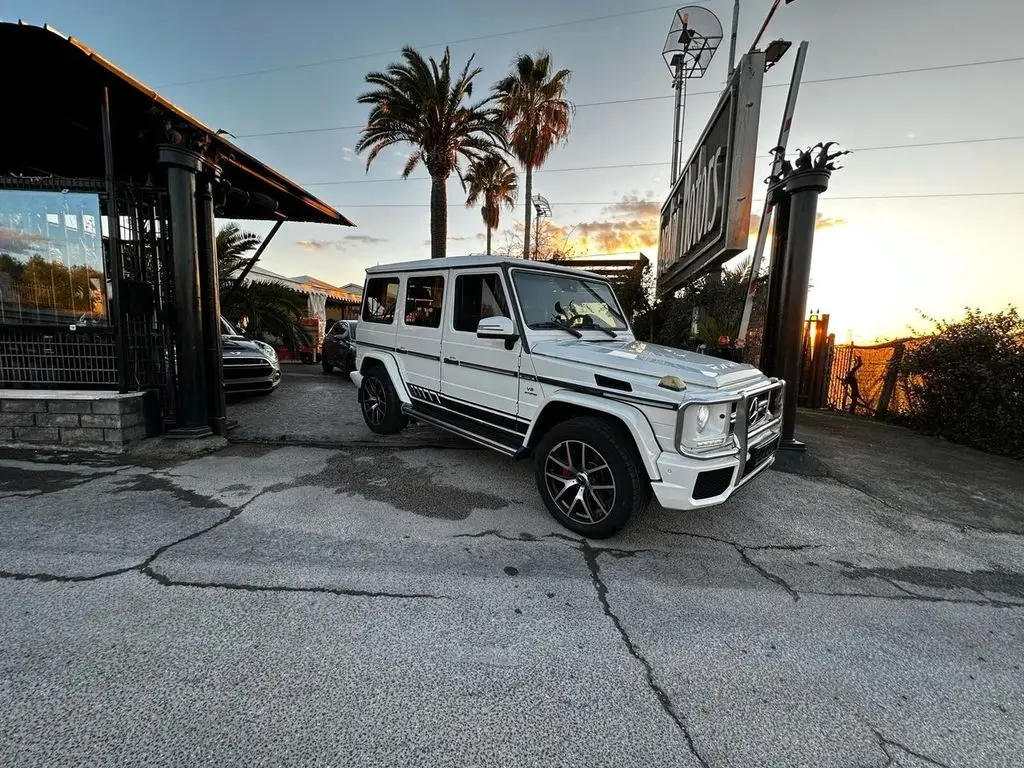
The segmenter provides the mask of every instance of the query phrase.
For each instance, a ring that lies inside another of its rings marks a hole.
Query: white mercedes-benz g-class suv
[[[513,457],[535,456],[536,484],[549,511],[564,526],[590,538],[614,535],[648,501],[650,491],[668,509],[690,509],[718,504],[771,465],[780,437],[784,382],[768,378],[752,366],[637,341],[609,282],[594,274],[552,264],[482,256],[468,256],[393,264],[368,268],[359,323],[356,370],[351,374],[367,427],[378,434],[398,433],[413,419],[429,423]]]

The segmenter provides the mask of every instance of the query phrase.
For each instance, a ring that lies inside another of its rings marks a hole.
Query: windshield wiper
[[[584,289],[588,291],[592,296],[607,307],[608,311],[621,321],[628,329],[628,323],[624,317],[584,281],[580,281],[580,283]]]
[[[565,331],[577,338],[582,338],[582,333],[571,326],[561,322],[552,320],[531,325],[530,327],[536,330],[549,329],[553,329],[557,328]]]
[[[596,323],[591,325],[584,328],[586,330],[597,330],[601,331],[605,333],[612,338],[617,338],[619,335],[612,330]]]

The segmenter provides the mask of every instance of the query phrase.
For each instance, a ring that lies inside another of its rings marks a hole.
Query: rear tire
[[[368,428],[375,433],[388,435],[400,433],[408,425],[408,419],[401,409],[401,402],[386,370],[380,367],[375,367],[366,373],[363,379],[360,394],[360,402],[364,420]]]
[[[646,480],[630,436],[603,419],[592,417],[579,417],[557,424],[542,437],[535,450],[535,476],[538,489],[550,514],[563,526],[588,538],[601,539],[613,536],[627,524],[634,513],[642,510],[648,500],[645,491]]]

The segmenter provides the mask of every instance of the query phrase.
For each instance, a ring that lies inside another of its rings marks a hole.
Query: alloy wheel
[[[607,518],[615,503],[616,492],[615,481],[611,468],[600,452],[583,441],[567,440],[554,445],[545,459],[544,473],[548,492],[561,513],[570,519],[585,524],[595,524]]]
[[[383,385],[378,379],[370,377],[363,382],[364,392],[362,407],[365,418],[370,425],[377,426],[382,424],[387,414],[387,396]]]

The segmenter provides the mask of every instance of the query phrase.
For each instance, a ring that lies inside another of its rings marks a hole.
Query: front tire
[[[334,366],[326,359],[322,359],[322,369],[325,374],[332,374]]]
[[[535,472],[537,487],[550,514],[564,527],[589,538],[599,539],[611,537],[626,525],[634,513],[640,511],[646,502],[644,487],[645,480],[631,439],[607,421],[592,417],[580,417],[558,424],[542,437],[535,451]]]
[[[387,372],[382,368],[372,368],[363,378],[360,400],[364,421],[369,429],[375,433],[388,435],[400,433],[408,425],[408,419],[401,409],[401,402]]]

